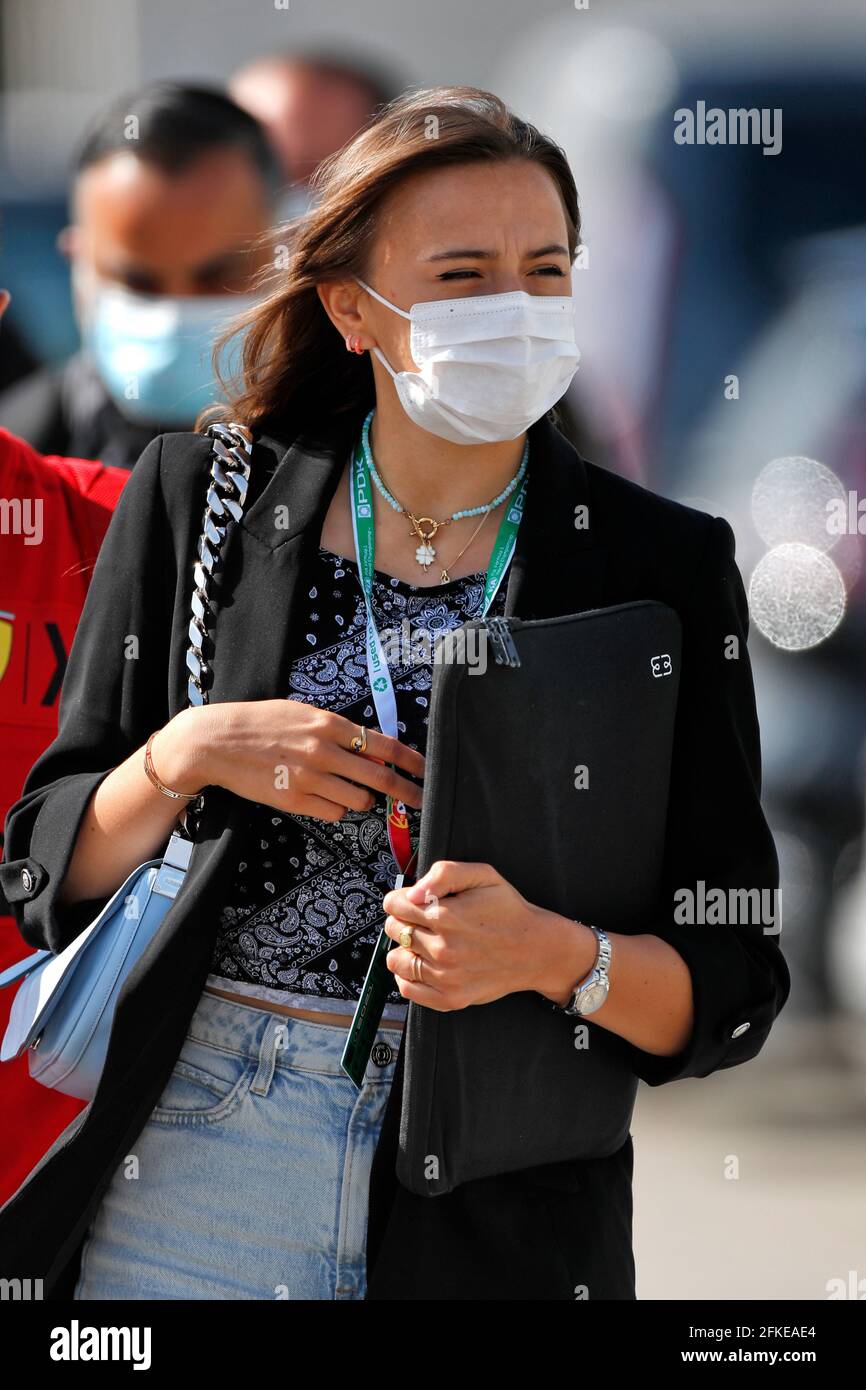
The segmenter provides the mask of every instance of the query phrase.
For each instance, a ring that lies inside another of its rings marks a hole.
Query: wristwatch
[[[610,985],[608,971],[612,954],[611,942],[604,931],[598,928],[590,926],[598,941],[598,951],[594,966],[583,980],[576,985],[569,1003],[561,1007],[564,1012],[572,1015],[585,1016],[591,1014],[601,1007],[607,997]]]

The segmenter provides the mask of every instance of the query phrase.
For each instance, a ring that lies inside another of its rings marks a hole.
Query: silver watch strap
[[[598,942],[598,953],[593,970],[606,975],[612,956],[612,948],[610,940],[604,931],[600,928],[592,927]]]

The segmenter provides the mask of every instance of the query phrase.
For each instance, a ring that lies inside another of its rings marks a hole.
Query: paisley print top
[[[381,900],[394,883],[397,871],[386,830],[384,796],[379,794],[371,811],[348,811],[338,823],[298,814],[282,814],[270,806],[250,802],[247,838],[228,888],[218,926],[207,983],[265,1001],[334,1013],[352,1013],[385,915]],[[336,712],[356,723],[378,728],[365,659],[366,611],[357,563],[319,546],[302,585],[301,647],[291,664],[287,697]],[[425,753],[433,647],[437,634],[482,615],[485,571],[423,588],[375,570],[372,613],[387,653],[389,632],[412,634],[411,640],[389,653],[401,741]],[[388,996],[383,1020],[400,1022],[408,1007],[395,985]],[[419,841],[421,810],[407,807],[413,849]],[[503,613],[508,574],[506,569],[489,613]],[[406,666],[393,660],[395,654],[406,658]]]

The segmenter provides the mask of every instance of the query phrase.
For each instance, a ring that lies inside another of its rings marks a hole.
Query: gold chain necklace
[[[456,565],[462,555],[475,538],[486,521],[491,511],[486,511],[469,540],[464,546],[455,558],[452,564]],[[449,582],[450,578],[447,569],[442,569],[442,583]]]

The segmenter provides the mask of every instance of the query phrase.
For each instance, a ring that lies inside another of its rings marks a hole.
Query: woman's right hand
[[[359,726],[342,716],[298,700],[278,699],[221,703],[185,709],[155,735],[150,752],[159,780],[175,790],[194,791],[208,785],[220,785],[243,797],[287,813],[306,815],[329,821],[341,820],[347,809],[362,811],[373,809],[377,794],[388,793],[415,808],[422,805],[422,788],[384,764],[391,763],[422,779],[426,762],[422,754],[396,739],[368,728],[366,755],[352,752],[349,741],[359,733]]]

